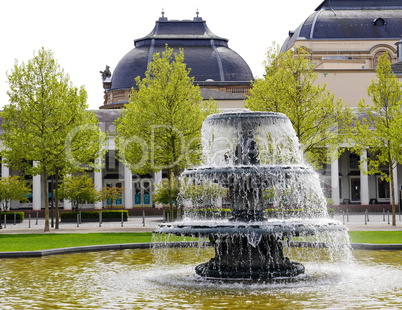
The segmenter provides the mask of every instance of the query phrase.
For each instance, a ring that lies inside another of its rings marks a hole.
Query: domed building
[[[103,84],[105,91],[104,104],[100,109],[113,109],[120,108],[128,102],[129,94],[132,88],[136,88],[135,80],[137,76],[143,78],[154,53],[159,53],[164,51],[166,45],[177,52],[183,48],[187,68],[191,68],[190,76],[194,77],[195,83],[200,86],[202,97],[206,100],[213,98],[217,101],[220,108],[242,108],[246,93],[248,94],[253,76],[249,67],[242,57],[228,47],[228,39],[220,37],[211,32],[203,19],[197,15],[193,20],[168,20],[162,11],[162,16],[156,23],[154,29],[145,37],[134,40],[134,48],[127,53],[119,62],[115,68],[113,74],[108,69],[103,72]]]
[[[376,77],[375,70],[380,56],[387,52],[395,70],[402,79],[402,65],[395,63],[402,60],[401,54],[398,61],[397,45],[401,45],[400,40],[402,32],[402,0],[357,0],[353,1],[339,0],[325,0],[294,31],[290,31],[281,49],[282,53],[295,47],[306,47],[310,54],[311,62],[315,64],[315,70],[318,74],[316,84],[326,84],[328,89],[338,98],[351,107],[356,107],[360,99],[365,99],[366,103],[373,102],[367,93],[367,88]],[[333,199],[335,205],[344,204],[349,205],[349,210],[353,210],[353,205],[365,205],[374,204],[378,205],[378,211],[382,211],[390,201],[390,191],[394,190],[398,198],[402,182],[402,167],[398,167],[395,189],[391,189],[389,183],[383,180],[380,175],[366,175],[359,169],[359,162],[364,162],[364,158],[368,154],[363,154],[361,158],[347,151],[343,153],[341,157],[322,171],[322,177],[328,191],[327,195]]]
[[[104,103],[97,112],[100,127],[111,134],[106,146],[107,153],[104,159],[105,167],[100,171],[89,172],[97,188],[112,186],[125,188],[122,197],[114,201],[114,205],[130,209],[135,207],[152,205],[153,185],[159,183],[164,176],[161,172],[144,175],[133,175],[129,168],[116,159],[114,140],[115,121],[120,115],[122,107],[128,102],[131,89],[136,87],[135,78],[144,76],[153,54],[164,50],[166,44],[177,51],[183,49],[186,63],[196,84],[200,86],[202,97],[206,100],[214,98],[221,110],[243,108],[245,99],[250,89],[253,78],[250,68],[241,56],[229,48],[227,39],[218,36],[211,32],[204,21],[198,14],[193,20],[168,20],[164,15],[156,21],[154,29],[146,36],[134,41],[134,47],[124,55],[113,71],[108,67],[101,73],[104,90]],[[310,51],[311,61],[315,64],[318,75],[317,84],[327,84],[327,88],[351,107],[356,106],[358,101],[363,98],[370,102],[367,92],[367,87],[375,77],[375,73],[378,57],[385,52],[389,53],[395,69],[402,79],[402,53],[397,64],[397,48],[395,44],[402,45],[399,41],[402,33],[402,0],[357,0],[353,1],[337,0],[325,0],[295,30],[290,31],[281,51],[303,46]],[[327,190],[327,196],[333,199],[334,205],[347,204],[350,211],[354,207],[374,203],[381,212],[390,201],[390,185],[378,175],[366,175],[359,168],[359,161],[368,155],[363,153],[362,158],[345,151],[340,158],[321,171],[321,177]],[[20,208],[40,210],[45,198],[41,196],[41,184],[40,176],[33,176],[32,181],[33,193],[29,202],[25,204],[14,202],[11,208],[16,209]],[[398,167],[395,191],[402,187],[402,167]],[[17,174],[2,163],[1,177]],[[83,207],[101,209],[105,206],[105,201],[83,206]],[[71,209],[71,203],[64,201],[64,209]]]
[[[167,176],[160,171],[143,175],[133,175],[130,169],[118,160],[114,141],[115,121],[121,114],[121,109],[129,100],[130,91],[136,87],[134,79],[138,76],[143,78],[154,53],[163,52],[166,45],[177,51],[183,49],[187,68],[191,68],[190,76],[194,76],[194,83],[200,86],[201,94],[205,100],[214,99],[221,110],[243,108],[246,96],[249,92],[253,78],[252,72],[243,58],[228,46],[228,39],[220,37],[211,32],[202,18],[198,16],[198,11],[197,16],[192,20],[175,20],[169,21],[164,15],[157,21],[153,30],[147,36],[134,40],[134,48],[124,55],[112,73],[109,66],[101,72],[104,91],[104,103],[96,113],[99,120],[99,127],[110,135],[106,146],[107,152],[102,161],[105,167],[101,170],[88,172],[97,189],[105,187],[117,187],[124,188],[122,196],[112,202],[114,206],[130,209],[134,207],[153,206],[153,184],[157,184]],[[41,176],[32,176],[32,194],[26,203],[16,201],[12,203],[12,209],[26,209],[41,210],[45,200],[42,194],[42,187]],[[2,164],[0,171],[0,176],[18,175],[18,172]],[[85,204],[82,208],[90,208],[101,209],[106,206],[107,201]],[[72,206],[70,201],[61,201],[59,205],[63,210],[70,210]],[[0,135],[2,130],[0,125]]]
[[[324,0],[309,17],[294,30],[290,32],[281,49],[282,53],[294,47],[305,47],[310,53],[312,62],[316,67],[316,71],[319,75],[316,83],[327,84],[328,89],[350,106],[357,106],[358,101],[363,98],[370,102],[366,89],[375,75],[375,70],[379,58],[384,52],[388,52],[391,62],[397,62],[397,49],[395,45],[402,35],[402,2],[398,0],[386,0],[382,1],[368,0],[357,0],[353,1],[339,0]],[[350,90],[353,84],[353,91]]]

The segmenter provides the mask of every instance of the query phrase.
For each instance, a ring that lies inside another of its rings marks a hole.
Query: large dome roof
[[[164,50],[166,44],[177,51],[180,47],[184,49],[185,62],[191,70],[190,76],[194,77],[196,82],[212,81],[221,82],[249,82],[253,80],[252,72],[247,64],[241,56],[229,48],[227,39],[214,35],[208,28],[205,21],[198,17],[193,20],[185,20],[179,21],[175,20],[169,21],[166,17],[162,17],[157,21],[153,30],[145,37],[134,41],[134,48],[130,51],[120,60],[113,73],[111,81],[111,90],[124,89],[136,87],[134,79],[138,76],[144,78],[148,63],[152,60],[153,54]]]
[[[362,39],[399,39],[402,33],[402,2],[399,0],[357,0],[353,1],[339,0],[327,0],[322,2],[310,16],[294,31],[289,32],[289,36],[282,47],[283,52],[293,46],[294,42],[303,38],[311,40]]]

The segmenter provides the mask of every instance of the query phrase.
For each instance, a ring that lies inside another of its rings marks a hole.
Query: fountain
[[[204,278],[227,279],[242,279],[263,280],[281,278],[292,278],[304,273],[305,267],[300,263],[292,261],[283,254],[283,246],[295,237],[309,236],[347,231],[344,226],[328,218],[325,198],[322,192],[317,174],[304,163],[298,140],[289,119],[282,113],[242,111],[244,112],[214,114],[205,119],[202,130],[203,156],[205,160],[202,166],[184,171],[182,175],[182,184],[202,187],[211,184],[226,190],[226,197],[217,200],[206,197],[190,202],[183,194],[184,217],[182,221],[162,224],[153,232],[157,233],[208,238],[214,247],[215,257],[195,267],[196,274]],[[217,206],[231,209],[231,218],[217,219],[205,219],[194,216],[198,210],[218,207]],[[267,212],[279,214],[281,218],[267,218]],[[312,242],[313,246],[327,246],[321,242]]]

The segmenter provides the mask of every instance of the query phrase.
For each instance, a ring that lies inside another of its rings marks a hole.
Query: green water
[[[306,275],[290,283],[262,283],[209,281],[194,276],[194,266],[198,263],[206,261],[212,254],[212,249],[206,249],[197,256],[197,249],[182,249],[168,250],[158,249],[156,255],[149,250],[127,250],[59,255],[40,258],[0,259],[0,309],[254,309],[396,309],[402,305],[402,252],[382,251],[353,251],[356,263],[340,264],[329,261],[320,264],[303,262],[306,267]]]

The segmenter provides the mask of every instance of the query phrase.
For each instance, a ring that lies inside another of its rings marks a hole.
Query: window
[[[349,159],[349,167],[353,169],[358,169],[359,161],[359,156],[357,154],[351,153],[350,152]]]
[[[111,150],[107,152],[105,160],[106,168],[109,171],[117,171],[119,166],[119,162],[116,155],[117,155],[116,152],[117,151]]]
[[[373,68],[376,68],[378,66],[378,62],[379,58],[380,57],[386,52],[384,51],[379,51],[381,52],[377,52],[374,56],[373,61]],[[391,60],[391,54],[388,50],[388,58],[391,62],[392,58]]]
[[[377,195],[378,199],[383,200],[389,200],[390,198],[390,183],[385,180],[384,180],[379,176],[377,176]]]
[[[351,201],[354,202],[360,201],[360,177],[351,177],[350,180],[350,193]]]

